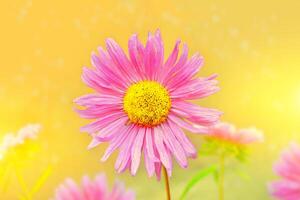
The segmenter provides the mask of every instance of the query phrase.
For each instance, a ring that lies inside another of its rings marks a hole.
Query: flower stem
[[[224,200],[224,181],[225,165],[225,157],[224,155],[220,155],[219,162],[219,171],[218,186],[219,196],[219,200]]]
[[[170,188],[169,183],[169,179],[166,168],[163,166],[163,172],[165,180],[165,187],[167,198],[167,200],[171,200]]]

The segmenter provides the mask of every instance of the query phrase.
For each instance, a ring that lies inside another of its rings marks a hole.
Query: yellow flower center
[[[127,114],[131,122],[141,126],[152,127],[160,124],[165,121],[169,112],[171,106],[171,102],[169,94],[165,87],[157,82],[153,81],[142,81],[131,85],[127,90],[123,100],[123,106],[124,110]]]

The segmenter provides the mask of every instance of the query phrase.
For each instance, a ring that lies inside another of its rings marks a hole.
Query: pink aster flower
[[[126,191],[123,184],[119,182],[116,182],[111,192],[108,190],[106,178],[103,174],[96,176],[95,180],[90,180],[88,176],[83,176],[82,185],[80,189],[73,179],[66,179],[64,183],[57,188],[55,195],[54,200],[134,200],[135,196],[133,192],[129,191]]]
[[[280,161],[274,166],[274,170],[282,179],[278,181],[273,182],[270,186],[270,191],[273,196],[281,200],[299,200],[300,198],[300,147],[296,143],[292,143],[287,149],[283,151]]]
[[[263,140],[263,135],[261,131],[255,128],[238,129],[233,125],[228,123],[222,122],[221,122],[211,127],[209,132],[208,137],[211,138],[237,145],[245,145],[257,142],[262,142]]]
[[[120,149],[119,155],[115,164],[115,168],[119,173],[129,168],[132,175],[136,174],[143,153],[147,171],[150,177],[155,173],[159,179],[162,166],[166,168],[170,177],[172,170],[172,157],[174,156],[181,167],[186,168],[188,164],[187,157],[196,157],[196,151],[182,129],[195,133],[208,133],[208,127],[217,122],[221,113],[214,109],[205,108],[194,104],[188,101],[204,98],[218,91],[217,82],[214,75],[207,77],[195,77],[203,65],[203,57],[197,54],[188,59],[188,48],[185,43],[179,57],[180,40],[176,42],[174,49],[165,62],[164,55],[164,47],[160,32],[153,34],[149,33],[147,42],[145,46],[139,41],[137,35],[133,35],[129,40],[128,44],[129,58],[118,44],[112,39],[106,39],[106,51],[99,46],[97,54],[93,52],[91,61],[94,68],[83,68],[82,80],[97,93],[83,96],[74,101],[86,109],[77,111],[82,118],[97,119],[80,130],[90,133],[93,137],[90,148],[94,147],[103,142],[111,143],[101,160],[105,161],[116,149]]]

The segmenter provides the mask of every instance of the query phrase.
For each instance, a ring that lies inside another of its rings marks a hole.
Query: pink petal
[[[148,79],[153,80],[157,80],[159,75],[159,71],[162,67],[164,58],[164,49],[162,40],[160,34],[159,29],[153,36],[150,32],[148,35],[148,38],[145,49],[145,54],[144,61],[145,71]]]
[[[186,84],[187,82],[191,80],[191,79],[200,69],[203,64],[204,60],[203,57],[196,54],[189,60],[181,70],[177,71],[177,72],[171,80],[170,78],[170,81],[166,83],[166,85],[168,89],[177,88],[181,86]]]
[[[102,129],[97,133],[96,138],[101,141],[108,141],[112,139],[116,134],[119,134],[122,129],[124,130],[126,125],[125,125],[128,120],[125,116],[124,118],[121,118],[111,123]]]
[[[119,173],[128,167],[128,163],[131,163],[131,159],[130,154],[132,146],[133,143],[136,137],[138,131],[138,127],[135,126],[131,132],[122,145],[120,149],[120,151],[117,159],[115,164],[115,168]]]
[[[101,192],[100,195],[97,188],[96,190],[96,187],[94,183],[90,180],[88,176],[84,176],[82,181],[83,189],[83,195],[84,199],[89,200],[91,200],[101,195],[102,198],[103,194]],[[102,188],[101,189],[102,191]]]
[[[135,70],[138,76],[138,79],[141,80],[144,78],[145,78],[144,71],[145,73],[144,66],[144,48],[143,46],[138,39],[137,35],[135,33],[129,40],[128,44],[129,54],[131,61],[135,68]]]
[[[175,66],[170,69],[166,74],[164,77],[166,78],[163,80],[163,84],[166,85],[166,84],[170,79],[174,78],[175,74],[184,66],[188,58],[188,48],[186,44],[184,44],[183,47],[182,53],[179,59],[175,65]]]
[[[105,80],[103,76],[102,76],[94,70],[84,67],[83,70],[82,79],[85,84],[92,88],[101,93],[117,95],[120,95],[122,92],[124,88],[118,85],[114,85],[111,83],[115,83],[110,79],[111,80]]]
[[[86,95],[85,95],[75,99],[74,102],[81,106],[101,106],[105,105],[108,106],[121,106],[122,104],[122,98],[116,96],[100,94],[88,94]]]
[[[118,119],[123,118],[123,119],[127,117],[124,113],[125,112],[116,112],[105,116],[104,117],[97,120],[89,124],[82,127],[81,126],[81,131],[90,133],[94,133],[104,128],[105,127],[109,124],[113,122]]]
[[[166,148],[164,144],[164,137],[163,132],[161,128],[161,127],[158,126],[154,128],[154,139],[157,151],[159,155],[161,161],[166,168],[167,169],[172,169],[171,158],[170,158]]]
[[[122,110],[123,109],[121,105],[99,105],[101,106],[96,105],[94,106],[85,107],[87,108],[84,110],[75,109],[75,113],[76,111],[78,113],[80,117],[88,119],[93,119],[98,118],[104,116],[113,112],[117,112]]]
[[[184,101],[174,101],[172,104],[172,112],[176,114],[178,116],[185,118],[190,121],[199,125],[206,126],[211,126],[218,122],[219,118],[222,113],[214,109],[203,108],[194,104]]]
[[[184,151],[181,145],[177,140],[169,126],[165,124],[162,124],[162,129],[164,133],[164,140],[168,149],[172,152],[180,166],[184,168],[188,167],[186,166],[188,165],[186,156]]]
[[[96,147],[97,146],[101,143],[103,143],[101,141],[96,138],[93,138],[89,145],[88,146],[88,150],[89,150]]]
[[[131,151],[131,157],[132,161],[131,166],[131,174],[134,175],[136,174],[138,168],[140,163],[142,147],[144,142],[145,128],[140,127],[134,142]]]
[[[172,52],[165,63],[163,67],[162,72],[159,76],[159,82],[163,82],[161,81],[164,80],[166,76],[174,66],[178,56],[179,50],[180,41],[179,39],[176,43],[174,48]]]
[[[161,172],[162,164],[160,163],[155,163],[155,171],[158,182],[161,178]]]
[[[116,66],[117,66],[121,73],[123,73],[125,77],[127,77],[130,82],[134,82],[138,80],[137,79],[134,72],[134,68],[128,59],[126,55],[120,46],[112,39],[107,39],[106,42],[106,47],[108,52],[112,59],[112,60]]]
[[[166,69],[174,66],[178,56],[179,50],[179,46],[181,41],[179,40],[177,41],[176,42],[174,48],[172,52],[165,63],[165,65]]]
[[[174,99],[181,99],[186,100],[193,99],[197,99],[206,97],[217,92],[220,88],[215,85],[219,82],[215,80],[205,80],[200,78],[196,78],[187,82],[181,86],[176,88],[175,87],[170,89],[169,90],[171,94],[171,98]]]
[[[65,184],[68,188],[69,198],[73,200],[81,200],[82,197],[80,191],[79,193],[78,187],[75,182],[71,179],[67,179],[65,182]]]
[[[153,176],[153,175],[155,171],[155,166],[153,161],[149,156],[149,154],[147,148],[145,147],[145,143],[144,145],[144,160],[146,169],[149,177]]]
[[[125,127],[126,128],[122,131],[120,131],[120,134],[113,138],[111,142],[111,143],[107,149],[105,153],[101,159],[102,162],[106,161],[113,152],[114,151],[122,145],[128,136],[131,132],[133,127],[133,125],[132,125]]]
[[[187,155],[188,156],[194,158],[196,157],[197,153],[196,149],[195,148],[188,138],[186,136],[184,132],[174,123],[170,120],[169,119],[168,124],[169,128],[171,129],[174,135],[180,143],[185,151]]]
[[[100,47],[98,49],[99,55],[97,56],[96,54],[92,54],[91,61],[93,65],[96,69],[96,73],[100,76],[107,85],[123,90],[126,88],[128,80],[123,76],[122,75],[118,69],[114,64],[109,55]]]
[[[177,117],[172,113],[170,113],[168,117],[169,119],[179,126],[191,132],[196,133],[208,133],[209,131],[210,130],[206,127],[193,124],[191,124]]]
[[[154,151],[153,147],[154,149],[153,139],[154,135],[153,130],[152,128],[146,128],[145,139],[145,149],[147,150],[147,154],[149,158],[150,159],[154,162],[160,161],[159,160],[155,155]]]

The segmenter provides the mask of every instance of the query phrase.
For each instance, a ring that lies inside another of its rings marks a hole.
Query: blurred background
[[[268,0],[240,1],[236,0],[208,1],[188,0],[184,1],[140,0],[101,1],[97,0],[74,1],[52,0],[1,0],[0,5],[0,68],[0,139],[7,132],[16,131],[26,124],[31,122],[43,124],[43,128],[38,138],[39,148],[32,162],[27,162],[21,170],[28,187],[32,186],[39,176],[47,166],[52,165],[52,173],[34,198],[38,200],[50,199],[57,185],[67,177],[72,177],[79,181],[84,173],[93,176],[99,172],[106,172],[111,184],[116,177],[137,192],[137,199],[149,200],[165,198],[162,182],[157,182],[155,178],[147,178],[143,164],[135,178],[126,172],[118,176],[113,169],[116,154],[105,163],[100,163],[100,158],[104,151],[105,145],[90,151],[85,150],[91,138],[79,132],[79,128],[89,121],[81,119],[74,113],[72,100],[76,97],[91,92],[81,81],[82,66],[90,66],[90,54],[99,46],[104,45],[105,38],[112,37],[127,51],[127,41],[131,34],[137,33],[144,42],[148,31],[161,30],[165,45],[166,54],[170,52],[176,39],[180,38],[189,45],[191,54],[198,51],[205,57],[206,63],[199,75],[219,74],[221,91],[207,99],[199,101],[200,105],[217,108],[224,112],[222,120],[235,123],[239,127],[255,126],[265,132],[265,143],[252,146],[249,161],[245,164],[231,164],[226,175],[225,197],[229,200],[262,200],[269,199],[266,183],[276,178],[272,171],[272,165],[277,159],[282,148],[286,147],[290,141],[300,141],[300,49],[299,0]],[[187,181],[201,168],[215,162],[213,158],[207,159],[200,156],[195,160],[190,160],[189,169],[181,169],[176,164],[171,183],[171,187],[174,199],[178,198]],[[201,199],[210,200],[217,199],[216,187],[212,178],[208,177],[189,192],[188,199]],[[21,189],[13,175],[7,190],[1,195],[0,200],[16,200]],[[201,145],[201,137],[188,134],[199,149]],[[248,174],[247,178],[238,176],[235,171],[235,167]]]

